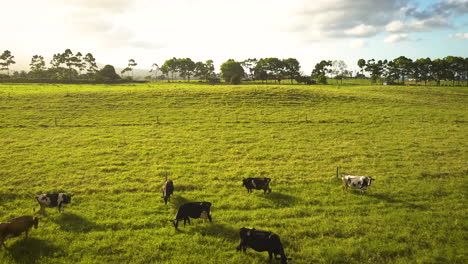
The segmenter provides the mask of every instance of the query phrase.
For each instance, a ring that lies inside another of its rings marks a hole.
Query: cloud
[[[373,26],[361,24],[353,28],[345,30],[344,33],[349,36],[358,37],[366,37],[375,35],[377,32],[377,28]]]
[[[404,41],[409,41],[408,34],[391,34],[391,35],[385,38],[384,41],[386,43],[396,43]]]
[[[449,38],[456,39],[468,39],[468,33],[457,33],[455,34],[451,34],[450,33]]]
[[[391,22],[385,26],[385,30],[392,33],[403,32],[419,32],[430,31],[439,28],[450,28],[451,26],[447,19],[443,17],[437,16],[438,17],[433,17],[425,19],[408,22],[404,22],[400,20],[396,20]]]
[[[69,0],[65,1],[59,0],[51,0],[54,2],[61,4],[65,4],[70,7],[94,10],[98,10],[102,12],[111,13],[121,13],[126,11],[133,6],[137,1],[123,0]]]

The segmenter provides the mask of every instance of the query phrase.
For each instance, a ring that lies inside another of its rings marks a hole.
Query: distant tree
[[[244,77],[244,70],[239,62],[238,62],[231,59],[222,64],[221,67],[221,73],[224,80],[231,83],[232,84],[239,84],[241,81],[243,75]]]
[[[87,53],[84,58],[84,60],[86,63],[87,64],[86,69],[88,75],[92,75],[96,73],[98,70],[98,69],[95,58],[93,56],[91,53]]]
[[[371,77],[372,83],[375,83],[383,75],[385,68],[385,64],[386,66],[387,62],[385,59],[384,61],[380,60],[376,61],[373,59],[369,60],[368,60],[366,64],[365,71],[369,72]]]
[[[268,73],[269,68],[267,60],[263,58],[262,58],[257,61],[256,62],[254,69],[253,67],[254,79],[258,80],[262,80],[262,83],[270,78],[269,71]]]
[[[115,72],[115,68],[111,65],[106,65],[97,73],[98,80],[109,82],[115,81],[120,79],[119,75]]]
[[[152,73],[150,72],[154,72],[155,74],[155,80],[157,80],[157,73],[159,69],[159,67],[157,63],[153,63],[149,72]]]
[[[195,63],[195,67],[194,76],[206,81],[208,81],[208,79],[214,75],[214,68],[213,61],[211,60],[207,60],[205,63],[201,62],[199,62]]]
[[[250,58],[245,60],[241,62],[240,62],[242,67],[244,68],[244,72],[247,72],[248,70],[248,78],[252,79],[252,81],[255,77],[254,71],[258,61],[257,60],[256,58],[250,59],[252,58]]]
[[[328,60],[323,60],[321,61],[315,65],[315,67],[312,72],[311,76],[314,78],[318,78],[318,76],[322,74],[326,77],[327,74],[331,72],[330,66],[331,68],[332,64],[332,61]]]
[[[366,62],[365,60],[361,58],[361,59],[358,60],[357,64],[358,66],[361,70],[361,74],[364,75],[364,67],[366,66]]]
[[[121,69],[121,74],[123,78],[125,76],[123,75],[127,72],[129,72],[133,70],[129,67],[125,67],[122,71]],[[130,76],[127,77],[130,78]]]
[[[171,74],[171,80],[174,81],[174,75],[178,70],[178,65],[177,60],[174,56],[172,59],[166,60],[162,66],[160,68],[163,73],[168,76],[170,71]]]
[[[292,84],[294,79],[299,76],[300,76],[300,64],[298,60],[294,58],[283,59],[284,73],[288,75],[291,81],[291,85]]]
[[[34,55],[31,60],[30,66],[31,72],[34,75],[39,75],[46,69],[45,66],[45,62],[43,56],[38,55]]]
[[[11,64],[15,64],[16,62],[12,59],[14,59],[14,56],[12,56],[10,51],[9,50],[5,50],[0,56],[0,70],[5,70],[7,71],[7,75],[9,75],[9,68]]]
[[[320,84],[327,84],[327,79],[325,73],[320,73],[317,77],[317,82]]]
[[[187,81],[190,81],[190,77],[195,73],[195,63],[189,58],[182,58],[176,60],[178,70],[179,70],[181,77],[186,78],[187,78]]]
[[[265,58],[263,61],[264,64],[266,64],[265,66],[267,73],[270,77],[270,78],[275,79],[279,84],[283,78],[285,74],[285,69],[283,61],[277,58],[273,57],[269,58]]]
[[[398,79],[401,79],[403,84],[405,83],[405,77],[411,75],[411,73],[413,69],[413,63],[411,59],[405,57],[405,56],[401,56],[393,60],[395,66],[400,78]]]
[[[442,59],[437,58],[439,59],[434,59],[431,64],[431,78],[436,81],[437,86],[441,86],[440,85],[441,80],[443,80],[447,78],[447,67],[446,62]]]
[[[429,58],[419,58],[414,62],[413,77],[415,78],[416,82],[423,81],[424,81],[424,85],[427,85],[427,80],[428,82],[431,78],[430,74],[431,70],[431,59]]]
[[[347,66],[345,62],[341,60],[334,60],[332,63],[332,67],[331,71],[335,78],[336,79],[340,79],[342,84],[343,81],[343,78],[349,74],[347,70]]]
[[[132,75],[132,80],[134,76],[133,67],[137,66],[137,64],[134,59],[130,59],[128,62],[128,67],[125,69],[129,69],[131,71]]]
[[[86,64],[83,60],[83,57],[81,53],[79,52],[77,52],[73,58],[72,56],[73,66],[77,68],[79,76],[80,74],[81,76],[81,72],[85,70]]]

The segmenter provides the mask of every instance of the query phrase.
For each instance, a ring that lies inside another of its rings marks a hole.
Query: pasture
[[[287,256],[293,259],[290,263],[468,263],[467,183],[468,89],[463,87],[345,86],[258,85],[220,86],[180,83],[153,84],[101,85],[79,85],[1,84],[0,90],[0,222],[39,210],[35,194],[59,191],[75,194],[70,205],[61,215],[56,208],[47,209],[47,216],[40,217],[39,228],[31,230],[29,239],[13,238],[6,241],[8,249],[0,248],[0,263],[269,263],[267,252],[259,253],[250,249],[244,254],[235,250],[239,242],[238,228],[245,227],[273,231],[280,236]],[[212,203],[213,224],[196,218],[176,232],[171,222],[179,205],[189,201],[208,201]],[[343,173],[368,176],[376,179],[364,194],[354,191],[343,192],[341,181],[334,176],[337,165]],[[270,177],[272,192],[266,196],[261,190],[248,194],[241,181],[245,177]],[[166,175],[174,181],[175,192],[167,206],[162,201],[160,189]]]

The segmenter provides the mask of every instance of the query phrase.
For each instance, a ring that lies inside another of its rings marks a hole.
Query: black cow
[[[243,184],[241,185],[246,187],[246,188],[249,193],[252,192],[252,189],[260,190],[264,190],[264,195],[268,190],[268,193],[271,193],[271,189],[269,186],[270,181],[271,183],[271,179],[269,178],[245,178],[247,179],[243,179]]]
[[[173,180],[166,180],[162,187],[162,191],[165,204],[167,204],[167,202],[170,198],[170,195],[172,195],[174,190]]]
[[[177,212],[174,220],[169,220],[173,222],[175,228],[178,229],[178,222],[182,220],[184,220],[184,227],[187,221],[190,225],[190,217],[193,218],[201,218],[208,219],[211,223],[212,221],[212,217],[211,219],[210,211],[211,203],[209,202],[193,202],[189,203],[186,203],[180,206]]]
[[[240,229],[240,243],[238,247],[237,246],[237,251],[243,250],[245,252],[247,248],[251,248],[259,252],[268,251],[270,261],[274,253],[276,260],[281,260],[281,264],[286,264],[288,260],[292,260],[286,257],[282,244],[278,235],[274,233],[266,231],[258,230],[254,228],[250,229],[244,227]]]
[[[50,194],[41,194],[36,196],[36,199],[40,205],[41,208],[39,212],[45,214],[45,208],[47,207],[51,208],[52,207],[58,207],[59,212],[63,211],[65,206],[71,202],[71,197],[74,195],[62,193],[54,193]]]

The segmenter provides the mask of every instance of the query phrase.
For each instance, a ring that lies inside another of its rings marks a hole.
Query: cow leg
[[[191,225],[190,221],[190,218],[188,217],[186,217],[186,219],[189,225],[190,223]]]
[[[211,224],[212,222],[212,218],[210,214],[207,215],[209,221],[210,221]]]
[[[269,260],[271,260],[273,256],[273,253],[270,251],[268,251],[269,256]]]
[[[28,237],[28,231],[30,230],[26,230],[25,233],[25,239],[29,238]]]

